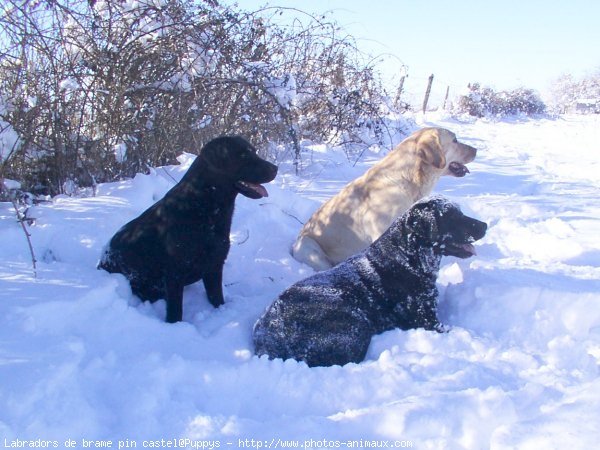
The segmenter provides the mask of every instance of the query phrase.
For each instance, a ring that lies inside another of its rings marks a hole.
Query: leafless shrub
[[[27,227],[29,225],[33,222],[33,219],[27,217],[28,206],[28,194],[21,191],[20,187],[14,186],[9,186],[0,176],[0,201],[6,201],[12,204],[16,220],[20,225],[24,234],[29,249],[32,262],[33,277],[37,279],[37,261],[34,249],[31,240],[31,235]]]
[[[64,0],[43,1],[7,0],[0,21],[0,133],[3,124],[18,137],[10,149],[2,148],[0,175],[20,180],[31,191],[52,194],[70,192],[77,186],[89,186],[146,171],[149,167],[170,163],[183,151],[196,152],[206,141],[223,134],[245,135],[271,160],[282,156],[274,153],[277,143],[291,149],[297,163],[301,157],[301,140],[325,141],[351,149],[388,140],[385,117],[389,107],[385,91],[379,82],[372,63],[363,57],[350,37],[344,35],[336,24],[307,15],[288,26],[279,26],[273,19],[286,11],[276,7],[250,13],[222,6],[215,0],[141,0],[137,2]]]

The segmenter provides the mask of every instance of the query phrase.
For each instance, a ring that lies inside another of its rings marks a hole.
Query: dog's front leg
[[[224,304],[224,300],[222,288],[222,276],[223,266],[221,266],[212,268],[212,269],[203,275],[203,281],[207,295],[208,299],[212,305],[216,308],[223,304]]]
[[[166,322],[171,323],[182,321],[183,311],[183,292],[184,286],[177,280],[171,278],[166,280],[166,299],[167,305]]]

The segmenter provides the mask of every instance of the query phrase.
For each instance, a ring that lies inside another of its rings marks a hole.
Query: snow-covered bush
[[[543,114],[546,110],[546,106],[535,91],[524,88],[520,88],[510,91],[503,91],[497,92],[487,86],[483,88],[477,83],[469,85],[466,93],[460,96],[456,105],[454,112],[460,114],[467,114],[476,117],[501,117],[515,115],[530,115]]]
[[[563,75],[552,83],[550,105],[554,112],[561,113],[600,114],[600,70],[595,71],[597,72],[578,80],[570,75]]]
[[[4,161],[0,175],[20,180],[28,189],[53,194],[62,192],[68,180],[84,187],[146,171],[149,167],[171,163],[183,151],[195,153],[205,142],[221,134],[241,134],[254,143],[266,157],[275,158],[274,149],[291,148],[298,159],[302,139],[325,141],[337,145],[369,144],[386,140],[387,97],[370,62],[363,58],[352,40],[341,34],[336,24],[307,15],[305,20],[281,27],[275,19],[286,10],[273,8],[251,13],[220,5],[216,0],[139,0],[135,2],[60,0],[49,2],[6,1],[5,15],[0,16],[0,95],[10,101],[12,108],[0,116],[17,135],[20,145]]]

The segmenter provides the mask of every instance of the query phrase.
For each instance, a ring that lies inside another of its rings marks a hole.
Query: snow
[[[127,144],[122,141],[114,145],[113,150],[115,157],[116,160],[120,163],[122,163],[126,161],[127,157]]]
[[[72,78],[68,78],[63,80],[59,83],[60,90],[65,91],[73,91],[78,89],[81,87],[79,83],[76,79]]]
[[[4,188],[8,189],[9,190],[16,190],[21,189],[21,183],[17,181],[4,178],[3,181]]]
[[[8,123],[1,119],[1,117],[12,109],[12,104],[1,96],[0,97],[0,163],[4,162],[11,154],[13,152],[17,149],[19,142],[18,134]]]
[[[451,326],[448,333],[394,330],[374,337],[364,363],[311,369],[302,363],[254,357],[250,332],[255,321],[283,289],[314,272],[291,258],[288,251],[302,224],[320,203],[383,156],[384,151],[366,153],[355,166],[344,155],[320,145],[306,151],[302,175],[295,176],[292,164],[282,164],[277,180],[267,185],[270,197],[255,201],[238,196],[232,231],[232,245],[224,275],[226,304],[217,310],[208,304],[201,282],[185,289],[184,323],[164,324],[165,303],[144,304],[132,296],[126,279],[94,269],[104,244],[119,227],[159,199],[184,173],[194,157],[182,154],[179,165],[159,169],[131,180],[99,186],[96,198],[59,197],[30,209],[27,216],[37,218],[29,229],[38,261],[35,280],[27,243],[10,204],[0,203],[0,445],[15,446],[24,440],[48,440],[51,446],[68,447],[69,439],[81,449],[84,439],[115,448],[120,444],[158,447],[204,445],[208,448],[253,448],[292,445],[309,448],[384,440],[391,446],[426,449],[510,449],[595,448],[600,421],[600,203],[599,147],[599,116],[564,116],[555,119],[460,122],[442,115],[416,116],[418,126],[443,126],[456,132],[460,140],[481,149],[465,178],[444,177],[434,191],[458,203],[465,213],[489,223],[487,236],[475,244],[478,255],[465,261],[444,257],[438,281],[440,322]]]
[[[270,77],[265,82],[266,90],[277,99],[278,104],[285,108],[289,108],[290,106],[295,100],[297,96],[295,77],[291,74],[287,74],[282,77]]]

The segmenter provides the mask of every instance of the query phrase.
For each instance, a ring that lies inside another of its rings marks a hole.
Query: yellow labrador
[[[468,145],[458,142],[455,134],[444,128],[425,128],[412,134],[363,175],[345,186],[342,191],[321,206],[303,227],[292,249],[294,258],[318,270],[324,270],[333,266],[364,249],[382,235],[396,218],[405,212],[418,200],[429,195],[439,178],[444,175],[463,177],[470,171],[464,166],[476,157],[476,149]]]

